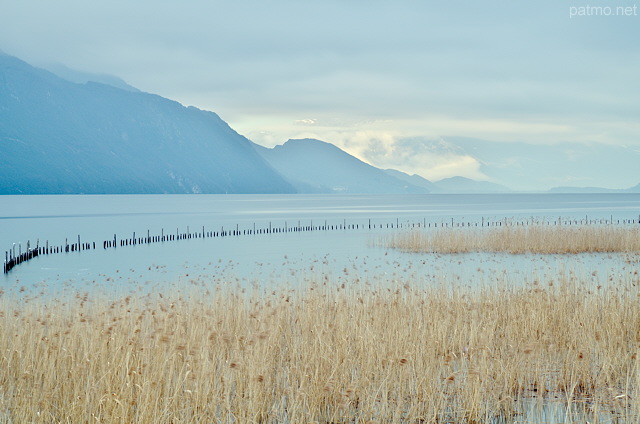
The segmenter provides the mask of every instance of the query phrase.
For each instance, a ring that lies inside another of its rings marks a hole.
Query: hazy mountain
[[[609,189],[598,187],[579,187],[563,186],[555,187],[547,191],[550,193],[608,193],[625,192],[625,190],[617,189]]]
[[[421,187],[430,192],[436,192],[440,190],[438,186],[434,183],[423,177],[416,174],[410,175],[404,172],[398,170],[392,169],[385,169],[386,173],[398,179],[405,181],[410,184],[419,187]]]
[[[586,142],[542,144],[510,143],[458,137],[448,137],[447,141],[461,148],[481,163],[480,170],[493,181],[506,185],[515,190],[545,190],[555,187],[605,187],[624,189],[619,187],[620,181],[628,181],[628,184],[634,184],[639,178],[640,149],[632,146],[619,146],[602,143]]]
[[[459,193],[493,193],[508,192],[512,190],[502,185],[486,181],[478,181],[463,177],[452,177],[450,178],[443,179],[434,183],[440,192]]]
[[[291,184],[300,192],[311,193],[427,193],[428,189],[397,178],[350,155],[332,144],[312,139],[290,140],[283,144],[270,149],[256,145],[256,150]]]
[[[508,187],[485,181],[479,181],[463,177],[453,177],[433,182],[415,174],[410,175],[403,172],[387,168],[386,172],[391,175],[417,186],[427,189],[432,193],[488,193],[507,192],[511,191]]]
[[[287,193],[295,190],[257,154],[251,142],[239,135],[214,113],[184,106],[155,95],[125,90],[93,82],[82,84],[73,83],[7,55],[0,55],[0,194],[82,193]]]
[[[640,184],[633,187],[625,189],[610,189],[599,187],[575,187],[567,186],[555,187],[547,191],[554,193],[640,193]]]
[[[123,80],[121,78],[105,74],[96,74],[79,71],[69,68],[61,64],[56,63],[45,65],[42,68],[49,71],[65,80],[79,84],[85,84],[89,82],[95,82],[134,92],[139,92],[140,90],[128,84]]]
[[[637,181],[640,149],[592,143],[566,143],[543,145],[504,143],[457,137],[436,140],[406,139],[393,151],[382,153],[411,161],[428,170],[434,156],[473,158],[480,167],[481,174],[500,184],[455,177],[433,182],[421,177],[390,169],[383,171],[352,156],[331,144],[315,140],[293,140],[271,149],[255,145],[232,129],[214,113],[184,106],[159,96],[140,92],[117,77],[76,72],[60,65],[49,66],[57,75],[0,52],[0,194],[19,193],[410,193],[481,193],[510,191],[505,185],[517,190],[542,190],[550,186],[554,192],[621,192],[640,193],[640,184],[625,190],[604,189],[596,186],[615,187],[614,180]]]

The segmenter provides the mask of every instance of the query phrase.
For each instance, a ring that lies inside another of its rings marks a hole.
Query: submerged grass
[[[338,286],[311,283],[266,292],[262,289],[211,288],[202,280],[184,295],[166,293],[110,300],[87,295],[61,300],[32,299],[22,305],[6,293],[0,301],[0,422],[219,423],[366,423],[507,422],[528,419],[524,412],[533,403],[542,411],[549,402],[565,405],[568,421],[579,410],[579,421],[610,418],[637,421],[640,410],[640,314],[637,272],[606,289],[592,289],[567,278],[509,288],[486,287],[470,293],[449,287],[419,288],[407,283],[375,288],[355,278]]]
[[[614,252],[640,252],[640,227],[623,227],[588,225],[576,226],[550,226],[533,224],[528,226],[510,226],[486,228],[473,230],[468,228],[454,229],[416,229],[402,233],[392,234],[382,238],[379,244],[392,248],[413,252],[457,253],[480,252],[500,252],[516,254],[532,253],[541,254],[609,253]]]

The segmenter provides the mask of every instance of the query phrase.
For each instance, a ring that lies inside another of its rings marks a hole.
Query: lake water
[[[375,246],[376,240],[401,226],[471,225],[508,219],[632,221],[640,219],[640,194],[508,194],[462,195],[146,195],[64,196],[0,196],[0,252],[25,249],[28,240],[31,245],[62,245],[76,242],[79,235],[82,242],[96,243],[98,249],[41,256],[18,266],[0,278],[4,288],[26,290],[91,289],[97,285],[118,293],[149,287],[160,290],[164,283],[183,284],[196,280],[219,282],[223,279],[241,284],[298,284],[301,280],[327,279],[335,283],[353,279],[356,274],[372,282],[410,281],[421,284],[433,284],[441,281],[467,283],[472,273],[475,283],[516,282],[521,274],[543,279],[556,277],[558,272],[581,273],[580,278],[605,282],[611,274],[629,273],[635,265],[623,255],[540,256],[526,259],[504,255],[423,255],[403,253]],[[195,239],[103,249],[103,241],[151,235],[219,231],[295,227],[299,226],[358,226],[345,230],[259,234]]]

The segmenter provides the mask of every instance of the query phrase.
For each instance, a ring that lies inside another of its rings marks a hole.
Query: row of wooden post
[[[519,221],[512,219],[488,220],[483,217],[480,221],[456,221],[453,217],[450,221],[427,222],[425,217],[421,222],[400,222],[398,217],[394,223],[372,223],[370,218],[366,225],[356,224],[347,224],[346,219],[340,224],[328,224],[326,220],[322,225],[314,225],[312,220],[309,225],[302,225],[300,220],[296,225],[290,227],[285,220],[284,227],[274,227],[270,221],[268,227],[256,228],[255,222],[252,228],[240,230],[237,224],[234,229],[226,229],[222,227],[220,231],[206,231],[204,225],[201,231],[191,232],[188,226],[186,232],[181,232],[177,228],[175,234],[165,234],[163,228],[160,235],[151,235],[148,229],[146,236],[139,237],[135,233],[129,238],[118,239],[115,233],[112,240],[105,240],[102,244],[103,249],[146,244],[202,238],[211,238],[246,235],[279,234],[279,233],[321,231],[346,230],[365,228],[370,229],[431,228],[497,227],[505,226],[552,225],[621,225],[640,224],[640,215],[637,220],[626,219],[614,221],[613,216],[609,219],[591,219],[587,216],[583,219],[568,219],[560,217],[556,220],[539,219],[533,218]],[[82,242],[78,234],[77,243],[70,244],[66,239],[64,245],[50,246],[48,240],[42,248],[37,240],[35,249],[27,242],[26,251],[22,253],[22,246],[18,244],[18,254],[15,243],[11,250],[5,251],[4,274],[12,270],[15,266],[41,255],[64,253],[96,249],[96,242]]]
[[[8,273],[11,269],[20,264],[41,255],[45,255],[72,252],[95,249],[96,247],[96,242],[86,243],[80,241],[80,236],[78,236],[78,242],[76,243],[69,244],[67,239],[63,245],[50,246],[48,240],[44,246],[39,246],[39,241],[36,242],[36,247],[31,248],[29,240],[27,243],[25,252],[22,252],[22,248],[21,244],[18,244],[18,251],[16,254],[16,245],[14,244],[11,250],[5,252],[5,259],[3,268],[4,273]]]

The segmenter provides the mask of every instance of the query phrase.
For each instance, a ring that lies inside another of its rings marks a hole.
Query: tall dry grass
[[[526,284],[518,288],[487,288],[469,293],[446,287],[421,289],[407,283],[391,287],[373,287],[355,280],[338,287],[322,284],[269,291],[195,288],[188,294],[127,297],[112,302],[98,296],[82,295],[70,300],[33,299],[22,305],[6,294],[0,300],[0,422],[129,423],[411,423],[512,421],[525,419],[521,399],[560,403],[582,411],[581,419],[597,420],[603,415],[638,420],[640,377],[639,371],[640,315],[637,273],[610,289],[590,290],[566,279],[550,285]]]
[[[382,238],[379,244],[392,248],[413,252],[462,253],[473,252],[501,252],[517,254],[529,253],[544,254],[560,254],[622,252],[640,252],[640,227],[622,227],[589,225],[577,226],[560,226],[530,225],[528,226],[509,226],[478,229],[465,228],[457,229],[448,228],[442,229],[418,229],[389,235]]]

